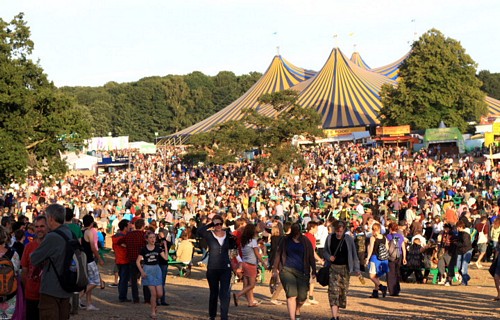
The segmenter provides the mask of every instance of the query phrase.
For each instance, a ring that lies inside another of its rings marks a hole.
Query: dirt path
[[[377,299],[368,299],[372,289],[369,281],[363,286],[356,277],[351,279],[351,286],[348,298],[348,309],[341,313],[342,319],[462,319],[500,319],[500,303],[489,301],[496,294],[492,279],[487,270],[470,269],[472,279],[469,287],[457,286],[447,287],[429,284],[422,285],[403,283],[401,296],[397,297],[389,297]],[[171,266],[167,280],[167,300],[171,306],[159,307],[159,319],[208,319],[208,296],[209,292],[205,276],[205,268],[194,267],[190,278],[177,278],[177,269]],[[115,319],[143,319],[149,316],[149,304],[118,303],[117,288],[107,287],[103,290],[95,289],[96,304],[101,310],[95,311],[80,310],[78,315],[72,316],[72,320]],[[286,319],[287,312],[286,305],[276,306],[269,303],[270,292],[267,284],[260,284],[255,288],[256,298],[264,302],[256,308],[248,308],[242,299],[238,307],[234,307],[231,302],[230,319]],[[321,303],[316,306],[303,306],[302,311],[302,319],[331,319],[326,288],[317,287],[315,297]],[[107,262],[101,273],[107,284],[112,282],[112,254],[107,257]],[[241,289],[242,284],[235,284],[234,289]],[[266,282],[271,274],[266,273]],[[280,300],[285,300],[284,293]],[[142,302],[142,289],[140,292]]]

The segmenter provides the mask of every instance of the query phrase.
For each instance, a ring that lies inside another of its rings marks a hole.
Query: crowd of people
[[[400,295],[402,281],[468,286],[471,280],[468,271],[471,260],[481,270],[483,261],[492,261],[499,254],[500,210],[500,167],[488,160],[475,160],[471,156],[449,157],[424,150],[412,153],[399,146],[367,147],[353,143],[306,147],[301,151],[305,160],[305,166],[263,167],[259,162],[243,161],[228,165],[187,164],[182,162],[182,154],[178,148],[165,148],[156,155],[133,154],[130,169],[96,175],[72,174],[51,184],[36,177],[0,187],[0,204],[3,214],[0,232],[0,255],[5,248],[21,276],[29,319],[56,319],[54,305],[62,320],[69,314],[69,294],[56,286],[46,285],[58,281],[46,262],[49,256],[56,262],[58,236],[49,231],[62,228],[78,237],[87,256],[89,283],[86,291],[80,294],[80,307],[89,311],[99,310],[92,300],[92,289],[104,285],[99,275],[105,236],[110,235],[115,259],[115,284],[119,303],[140,303],[138,280],[142,281],[144,302],[151,303],[151,318],[157,318],[157,306],[168,305],[166,290],[168,266],[175,266],[183,276],[189,276],[195,252],[202,254],[201,263],[207,266],[207,278],[210,290],[209,317],[215,319],[219,303],[221,319],[227,319],[232,297],[236,307],[244,296],[249,307],[258,307],[260,302],[252,295],[258,273],[270,269],[275,287],[270,302],[280,304],[279,296],[284,290],[290,319],[300,319],[302,305],[319,303],[314,297],[316,270],[325,264],[329,269],[328,299],[333,319],[339,319],[339,309],[346,308],[350,275],[366,272],[374,286],[370,298]],[[18,296],[0,305],[5,314],[13,314]],[[500,300],[500,266],[495,271],[496,302]],[[242,290],[231,290],[231,282],[242,281]]]

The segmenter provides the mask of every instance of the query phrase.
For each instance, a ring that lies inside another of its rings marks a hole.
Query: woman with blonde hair
[[[375,285],[374,289],[370,298],[379,298],[378,291],[382,291],[382,296],[385,297],[387,293],[387,286],[381,285],[379,278],[385,274],[387,274],[389,270],[388,256],[388,242],[385,236],[379,232],[381,229],[380,224],[376,223],[372,227],[372,236],[370,237],[370,241],[368,249],[367,259],[368,263],[367,266],[369,271],[370,279]]]

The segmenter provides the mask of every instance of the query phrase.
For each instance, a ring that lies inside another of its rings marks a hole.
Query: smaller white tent
[[[156,152],[156,148],[155,144],[146,142],[144,141],[139,141],[137,142],[130,142],[128,145],[129,149],[139,149],[139,152],[142,154],[155,154]]]
[[[72,152],[71,153],[61,154],[61,159],[65,160],[70,170],[90,170],[95,171],[97,164],[99,158],[81,153],[77,155],[76,153]]]

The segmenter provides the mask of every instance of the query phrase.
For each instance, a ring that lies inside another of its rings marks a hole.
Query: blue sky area
[[[498,38],[500,1],[430,0],[352,0],[348,1],[326,0],[209,0],[144,0],[88,0],[84,1],[66,0],[0,0],[0,12],[2,20],[9,21],[19,12],[24,12],[26,21],[31,28],[35,48],[32,59],[38,60],[51,80],[58,86],[100,86],[110,81],[123,82],[135,81],[148,76],[189,73],[196,70],[212,76],[225,69],[240,74],[252,71],[264,72],[279,48],[283,57],[299,67],[320,70],[332,48],[339,47],[349,58],[356,49],[370,67],[379,67],[390,63],[407,53],[412,41],[431,28],[436,28],[447,36],[458,40],[478,65],[478,70],[500,71],[500,42]]]

